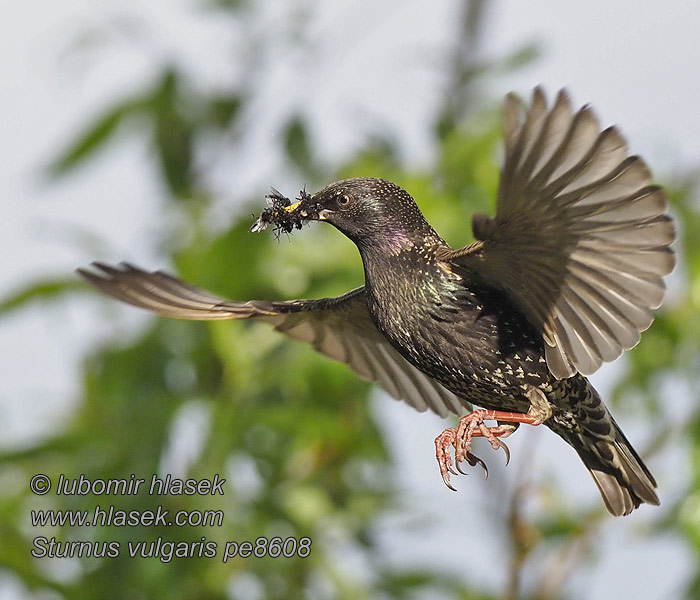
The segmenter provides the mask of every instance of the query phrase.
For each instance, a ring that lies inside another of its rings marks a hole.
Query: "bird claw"
[[[449,475],[448,473],[444,473],[442,476],[443,481],[447,487],[451,490],[456,492],[457,491],[455,487],[451,484],[450,480]]]
[[[447,487],[453,491],[457,491],[450,482],[450,473],[456,476],[457,472],[453,468],[453,461],[451,455],[450,448],[454,442],[456,429],[452,428],[445,430],[442,434],[435,439],[436,455],[443,481]],[[458,465],[455,465],[457,470],[461,472]]]
[[[477,465],[481,466],[484,471],[485,479],[489,478],[488,477],[488,469],[485,463],[482,459],[475,455],[470,452],[466,452],[464,459],[466,461],[473,467]],[[460,465],[461,461],[457,461],[454,466],[460,474],[466,475],[469,474],[461,469]],[[453,474],[455,474],[452,470]]]
[[[466,455],[467,460],[472,467],[477,465],[481,466],[484,471],[484,478],[487,479],[488,477],[488,469],[486,463],[482,459],[468,451]]]
[[[485,462],[471,452],[471,443],[473,436],[485,437],[489,442],[494,450],[502,449],[506,456],[506,467],[509,463],[511,456],[510,449],[501,438],[511,435],[517,427],[509,424],[500,424],[491,428],[484,424],[484,418],[494,418],[493,413],[483,410],[478,410],[460,419],[459,427],[446,429],[435,439],[436,457],[444,483],[451,490],[455,490],[450,480],[450,475],[466,474],[459,464],[466,461],[473,467],[477,465],[481,466],[484,471],[485,479],[488,478],[488,469]],[[454,448],[454,461],[452,457],[452,448]]]
[[[505,466],[508,466],[510,459],[511,456],[509,448],[506,443],[501,440],[499,440],[500,446],[498,447],[503,449],[506,455],[506,459]]]

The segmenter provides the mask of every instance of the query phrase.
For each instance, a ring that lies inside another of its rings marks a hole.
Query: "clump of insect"
[[[294,203],[273,187],[270,194],[265,197],[268,204],[251,228],[251,232],[259,232],[265,230],[269,225],[273,225],[275,234],[279,236],[281,232],[290,233],[295,229],[301,229],[305,221],[318,217],[318,207],[313,203],[311,195],[303,189]]]

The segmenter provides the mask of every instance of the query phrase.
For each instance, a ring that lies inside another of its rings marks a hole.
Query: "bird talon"
[[[435,439],[436,456],[440,469],[441,476],[446,486],[453,491],[457,491],[450,482],[450,474],[457,476],[458,472],[462,472],[458,464],[453,463],[451,455],[451,448],[455,442],[455,429],[447,429]],[[456,467],[457,471],[452,467]]]
[[[506,459],[505,466],[508,466],[510,459],[511,456],[509,448],[506,443],[501,440],[499,440],[500,444],[500,449],[501,447],[504,451],[506,455]]]
[[[456,492],[457,491],[455,487],[454,488],[450,481],[449,475],[448,473],[444,473],[442,477],[443,481],[447,488],[451,490]]]
[[[462,470],[458,461],[456,464],[455,462],[455,467],[459,473],[460,474],[465,475],[469,474]]]
[[[470,465],[473,466],[480,465],[484,471],[485,477],[486,480],[488,477],[488,468],[483,460],[470,452],[467,455],[467,459]]]
[[[449,480],[449,474],[466,474],[459,463],[466,461],[472,466],[480,465],[484,471],[484,478],[488,479],[488,468],[483,460],[471,452],[471,442],[474,437],[485,437],[494,450],[503,449],[506,456],[505,465],[510,464],[511,454],[509,448],[502,438],[510,436],[517,428],[518,420],[514,424],[509,421],[515,418],[526,419],[522,422],[532,422],[529,416],[512,413],[503,413],[481,409],[473,412],[461,418],[458,428],[448,428],[435,439],[436,456],[444,482],[450,489],[455,490]],[[484,424],[484,419],[497,421],[499,425],[490,427]],[[454,447],[454,462],[451,453],[452,447]]]

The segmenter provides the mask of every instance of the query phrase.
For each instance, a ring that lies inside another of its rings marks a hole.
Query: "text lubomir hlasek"
[[[81,474],[79,478],[70,478],[60,474],[55,495],[135,495],[146,489],[141,487],[147,481],[132,474],[129,478],[119,479],[90,479]],[[224,495],[223,485],[227,481],[216,474],[212,479],[184,479],[174,478],[169,474],[161,479],[155,474],[151,477],[147,493],[151,495]]]

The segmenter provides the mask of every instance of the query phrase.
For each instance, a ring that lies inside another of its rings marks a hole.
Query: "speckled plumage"
[[[522,396],[522,385],[551,386],[552,377],[546,366],[542,339],[517,312],[503,295],[481,284],[467,273],[457,274],[435,258],[435,247],[416,246],[395,256],[364,256],[369,310],[378,327],[407,360],[415,364],[465,401],[491,409],[525,412],[529,409],[529,401]],[[440,239],[432,244],[445,244]]]
[[[334,224],[358,244],[365,270],[367,303],[371,318],[397,351],[411,363],[465,402],[493,410],[520,413],[532,412],[531,387],[540,390],[546,400],[548,417],[544,424],[571,444],[591,471],[602,492],[608,508],[615,514],[625,514],[643,502],[657,504],[654,479],[617,426],[597,393],[586,378],[578,373],[566,378],[557,378],[547,365],[544,338],[504,292],[485,282],[482,276],[447,245],[424,219],[413,199],[395,184],[380,180],[362,178],[332,184],[314,199],[325,206],[328,197],[351,196],[359,203],[363,197],[377,209],[370,220],[381,227],[355,233],[354,228],[368,218],[353,214],[350,228],[337,219]]]
[[[478,242],[452,250],[426,221],[412,197],[395,183],[375,178],[357,178],[336,182],[292,205],[278,193],[275,206],[256,222],[255,229],[316,219],[332,224],[357,244],[364,265],[366,285],[337,298],[280,302],[229,302],[159,271],[150,273],[124,263],[118,268],[95,262],[98,273],[80,270],[82,276],[101,290],[117,298],[167,316],[191,319],[256,318],[340,361],[421,411],[429,408],[442,415],[469,411],[472,403],[490,410],[517,414],[509,422],[543,423],[574,447],[598,485],[607,508],[614,515],[627,514],[642,503],[659,504],[653,478],[585,376],[635,344],[663,297],[663,276],[673,268],[673,227],[662,191],[650,183],[650,173],[639,157],[628,157],[626,145],[614,127],[601,132],[589,108],[574,113],[563,91],[549,112],[541,90],[537,90],[524,122],[512,97],[506,104],[506,154],[495,219],[476,215],[472,226]],[[469,444],[454,441],[455,456],[464,458]],[[473,434],[487,435],[485,427]]]

